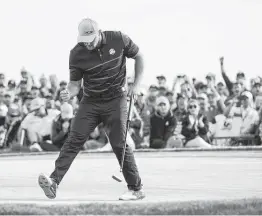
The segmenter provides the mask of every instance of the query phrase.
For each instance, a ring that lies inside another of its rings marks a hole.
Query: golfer
[[[95,21],[88,18],[82,20],[78,27],[78,43],[70,52],[69,62],[70,76],[70,81],[66,90],[62,91],[60,95],[63,101],[68,101],[78,94],[83,80],[84,89],[83,92],[83,97],[80,103],[78,111],[72,124],[68,138],[64,144],[55,163],[55,168],[50,176],[39,174],[38,182],[47,197],[53,200],[56,196],[57,188],[77,155],[90,134],[96,127],[99,123],[103,122],[107,127],[109,131],[109,139],[114,152],[120,164],[122,152],[124,145],[127,117],[127,97],[137,93],[143,70],[143,58],[137,45],[126,35],[118,31],[101,31]],[[132,150],[127,146],[124,160],[123,173],[128,189],[119,199],[122,200],[135,200],[142,199],[146,196],[142,190],[141,180]],[[134,84],[129,90],[125,90],[126,74],[126,58],[133,58],[135,62],[135,77]]]

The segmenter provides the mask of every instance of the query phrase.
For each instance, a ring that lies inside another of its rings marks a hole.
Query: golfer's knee
[[[65,147],[68,147],[72,149],[77,149],[75,150],[81,149],[84,144],[86,141],[88,136],[77,132],[72,131],[69,135],[67,140],[65,144],[64,143]]]

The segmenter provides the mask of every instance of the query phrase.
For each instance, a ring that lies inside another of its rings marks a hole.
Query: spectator
[[[46,108],[48,115],[52,118],[56,118],[60,113],[60,112],[55,106],[55,102],[51,94],[49,92],[49,94],[45,96]]]
[[[21,78],[22,76],[21,82],[22,80],[24,84],[25,82],[26,87],[26,91],[28,91],[29,92],[34,84],[34,80],[31,74],[24,68],[22,68],[21,71]]]
[[[20,138],[18,134],[18,131],[21,124],[23,118],[21,113],[20,108],[17,104],[13,103],[14,104],[10,104],[7,115],[5,123],[5,127],[7,131],[5,137],[4,147],[9,147],[11,148],[20,144]]]
[[[34,98],[38,98],[42,95],[40,95],[40,91],[38,87],[35,85],[33,85],[31,89],[31,92],[30,92],[33,98],[36,99]]]
[[[57,93],[55,99],[57,101],[58,101],[62,102],[60,97],[60,93],[61,91],[66,89],[67,83],[66,81],[61,81],[59,85],[59,90],[58,88]]]
[[[150,85],[147,96],[145,100],[145,102],[147,106],[150,111],[150,113],[153,113],[154,111],[155,103],[158,93],[158,87],[155,85]]]
[[[13,101],[17,92],[16,91],[16,82],[14,80],[10,80],[9,79],[8,84],[6,91],[7,94],[10,94],[11,98],[12,102]]]
[[[222,82],[218,82],[216,86],[216,89],[218,93],[223,101],[224,102],[226,98],[227,98],[229,94],[227,90]]]
[[[52,128],[51,139],[54,146],[55,146],[57,150],[61,149],[68,136],[69,130],[69,129],[71,126],[71,122],[74,116],[73,113],[73,108],[70,104],[66,103],[64,103],[61,107],[61,114],[60,114],[53,120],[52,124]]]
[[[199,108],[200,115],[201,114],[206,115],[206,114],[208,111],[209,104],[208,103],[208,98],[206,93],[201,93],[199,94],[198,94],[197,98],[199,105],[200,110]]]
[[[205,114],[207,117],[209,122],[213,123],[214,125],[216,122],[215,116],[216,118],[216,116],[224,113],[225,109],[224,101],[223,100],[217,91],[213,83],[209,87],[209,91],[207,92],[208,100],[208,108],[206,112],[205,110]]]
[[[5,74],[4,73],[0,73],[0,85],[6,86],[5,85],[5,80],[6,82],[5,78]]]
[[[188,77],[189,76],[184,75],[183,78],[184,76],[183,80],[184,78],[184,83],[181,84],[181,94],[185,96],[188,99],[192,98],[196,98],[197,94],[197,92],[193,84]]]
[[[239,96],[239,95],[245,88],[245,74],[242,72],[237,73],[236,78],[236,82],[231,82],[225,71],[224,66],[224,57],[221,57],[220,60],[220,64],[222,76],[226,84],[227,88],[229,92],[229,95],[230,99],[235,98],[233,97]]]
[[[173,91],[167,91],[165,96],[168,98],[171,108],[173,104],[174,104],[175,100]]]
[[[20,82],[17,96],[20,98],[22,103],[24,103],[29,91],[27,91],[27,81],[25,80],[21,80],[21,82]]]
[[[174,109],[174,106],[172,110],[173,112],[175,119],[176,117],[177,122],[181,122],[185,117],[187,113],[187,99],[184,95],[180,94],[178,94],[176,100],[176,105]]]
[[[163,89],[167,89],[166,81],[166,77],[164,75],[160,75],[156,77],[158,82],[158,87],[160,87],[158,88],[163,87]]]
[[[182,134],[185,138],[186,140],[184,144],[185,147],[212,147],[209,143],[207,135],[209,130],[209,126],[207,118],[204,115],[200,113],[200,109],[199,104],[197,100],[191,99],[188,103],[188,115],[183,119],[182,128]]]
[[[40,84],[39,92],[41,96],[41,97],[45,98],[46,96],[50,95],[51,92],[47,85],[48,82],[46,81],[48,81],[46,77],[44,76],[46,75],[42,75],[39,80]]]
[[[4,103],[8,108],[13,101],[15,99],[12,97],[12,93],[10,92],[6,92],[4,95]]]
[[[144,143],[143,141],[142,146],[148,146],[151,148],[166,148],[168,142],[173,142],[169,139],[172,139],[176,125],[176,120],[173,115],[170,109],[170,105],[168,100],[165,96],[161,96],[157,98],[156,102],[155,113],[151,116],[150,121],[150,134],[145,136],[144,139]]]
[[[248,91],[245,91],[241,93],[242,111],[241,113],[242,117],[242,123],[240,127],[240,134],[243,135],[247,135],[254,134],[255,131],[258,125],[259,120],[259,116],[257,111],[253,108],[254,106],[253,101],[253,97],[252,93]],[[232,112],[234,112],[233,109]]]
[[[142,130],[143,130],[142,133],[143,134],[146,132],[144,131],[149,131],[149,127],[150,117],[154,111],[154,109],[153,105],[147,103],[146,101],[146,97],[145,92],[141,91],[140,92],[137,99],[134,104],[135,107],[137,111],[137,114],[141,120],[143,125]]]
[[[41,145],[46,142],[51,142],[51,128],[52,120],[47,114],[46,108],[45,105],[45,101],[41,98],[36,98],[32,100],[30,108],[30,112],[21,123],[20,133],[21,135],[25,132],[27,139],[26,145],[29,146],[31,151],[43,151]]]
[[[0,96],[4,96],[5,92],[5,85],[4,84],[0,84]]]

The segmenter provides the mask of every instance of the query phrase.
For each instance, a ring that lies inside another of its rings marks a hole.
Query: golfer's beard
[[[86,48],[89,50],[94,50],[96,47],[96,45],[91,45],[85,44]]]

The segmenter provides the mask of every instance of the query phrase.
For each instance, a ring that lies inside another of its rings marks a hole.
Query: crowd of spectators
[[[174,75],[174,82],[171,88],[166,85],[166,79],[163,74],[156,77],[158,85],[150,85],[148,89],[141,89],[135,102],[127,142],[133,149],[146,148],[163,148],[200,147],[211,148],[218,145],[261,145],[262,125],[262,87],[262,78],[256,77],[248,81],[244,72],[237,73],[235,80],[231,81],[224,68],[224,57],[219,59],[223,82],[217,82],[216,75],[212,73],[207,74],[205,81],[199,81],[184,74]],[[81,97],[81,91],[79,96],[66,103],[62,102],[59,96],[61,90],[66,89],[67,81],[58,81],[54,74],[48,77],[42,76],[37,80],[25,69],[21,69],[21,80],[18,84],[13,80],[7,80],[5,74],[0,73],[0,148],[5,149],[26,148],[31,151],[59,151],[67,137],[71,124],[78,109],[78,104]],[[101,123],[90,135],[82,149],[112,150],[107,134],[107,129]],[[132,84],[133,80],[130,76],[127,80],[127,87]]]

